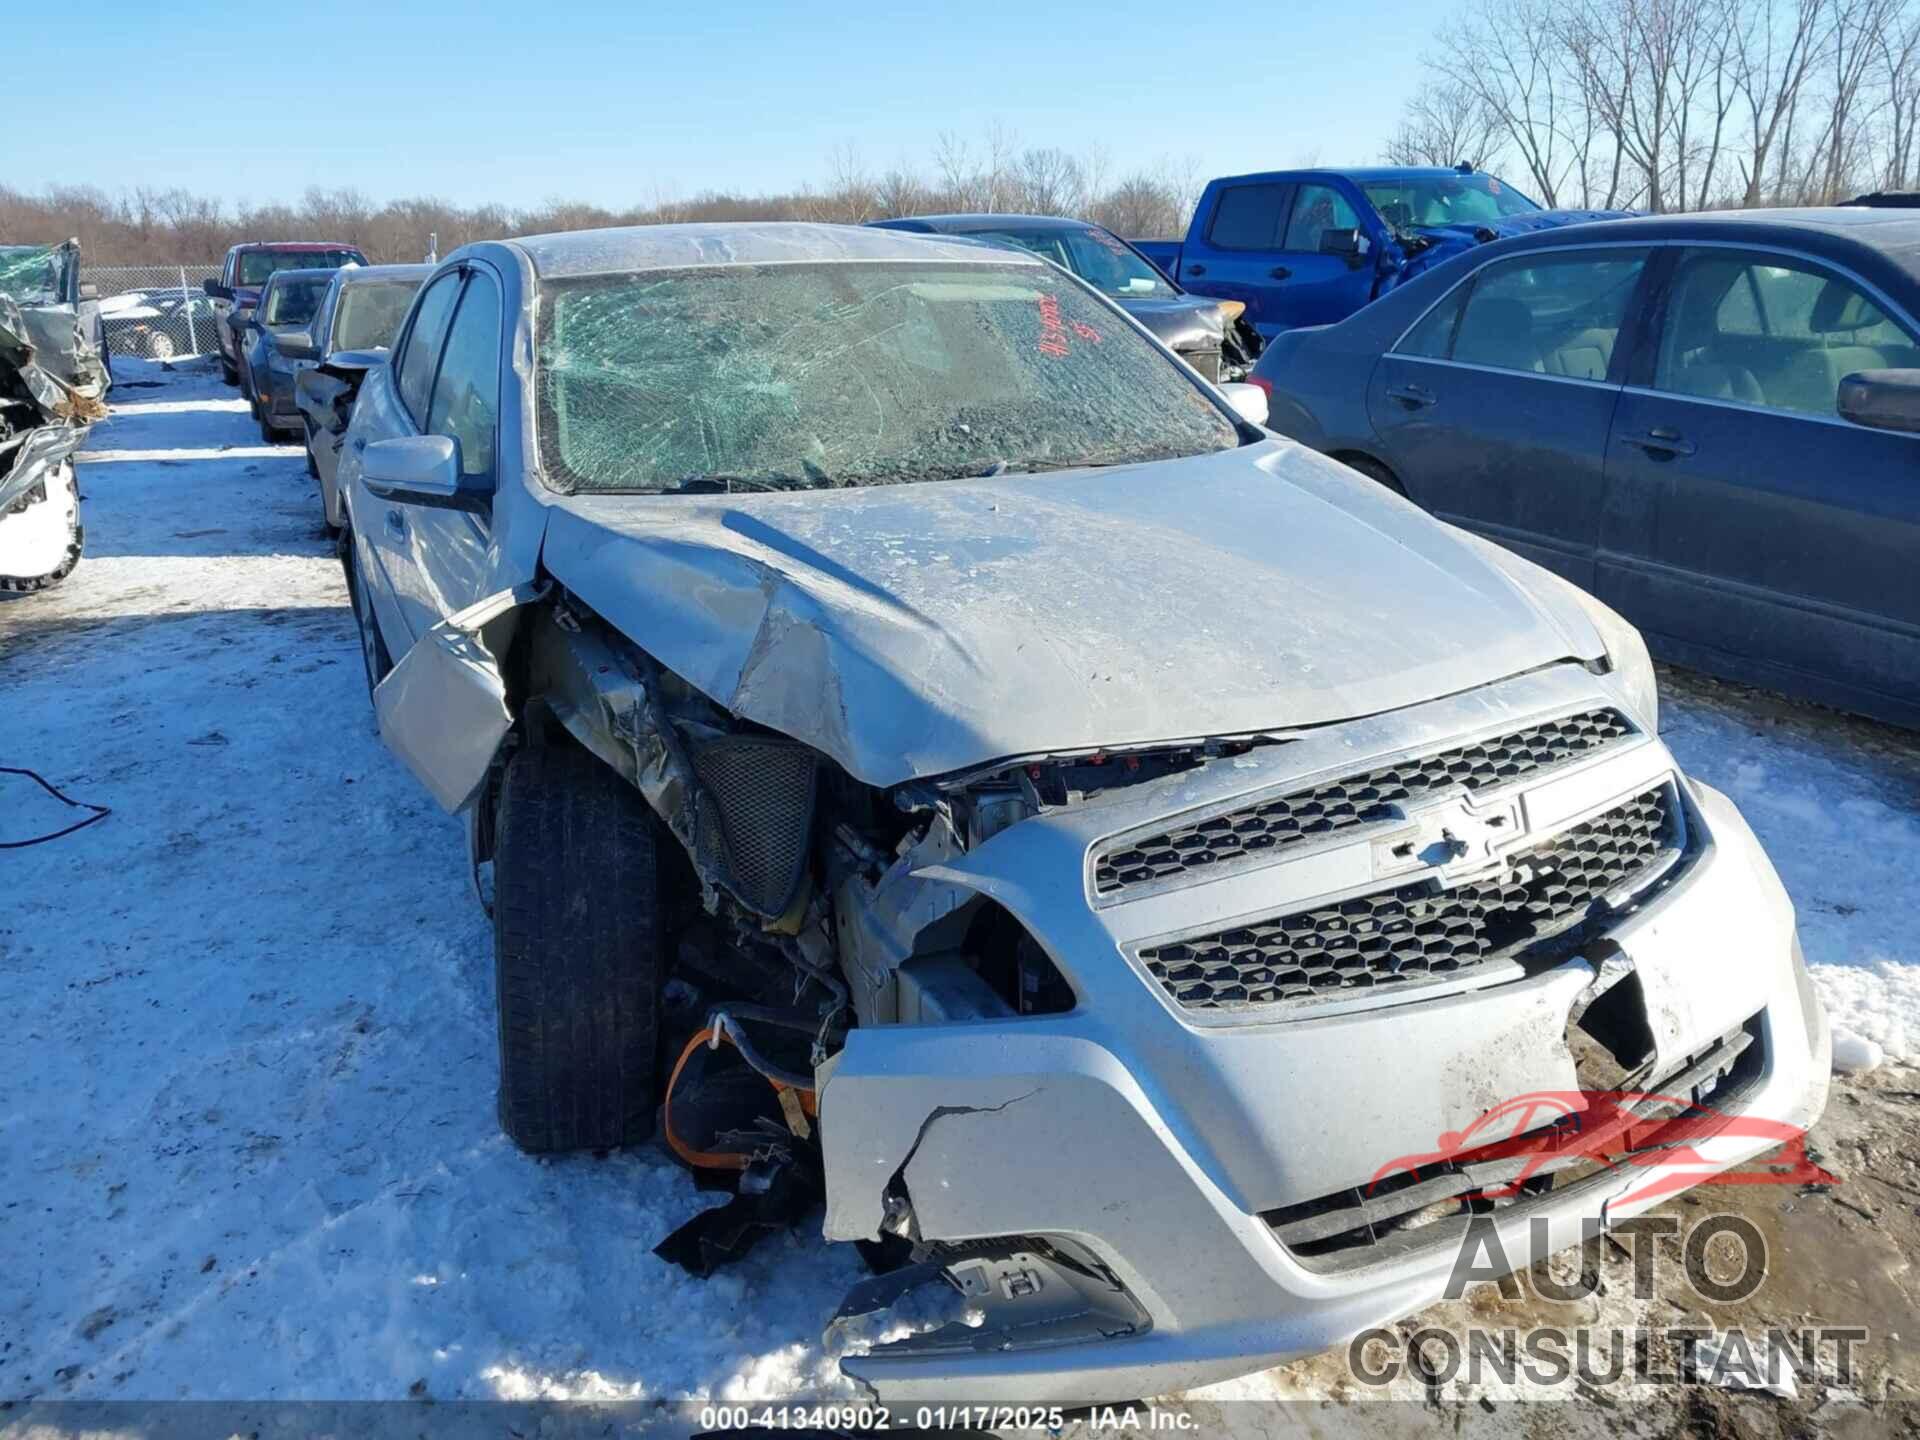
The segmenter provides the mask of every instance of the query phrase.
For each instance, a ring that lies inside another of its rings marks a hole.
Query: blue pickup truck
[[[1475,245],[1535,230],[1620,217],[1625,212],[1546,210],[1493,176],[1463,166],[1452,168],[1388,167],[1275,171],[1214,179],[1204,189],[1184,241],[1133,240],[1134,246],[1188,292],[1246,303],[1246,315],[1261,335],[1343,319],[1396,285]]]

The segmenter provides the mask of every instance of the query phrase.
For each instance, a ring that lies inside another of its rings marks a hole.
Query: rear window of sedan
[[[329,277],[276,283],[265,297],[262,323],[269,325],[307,325],[313,318],[329,283]]]
[[[408,280],[344,285],[336,309],[330,342],[332,350],[355,350],[391,347],[399,325],[419,288],[419,281]]]
[[[536,384],[543,468],[552,482],[566,490],[664,493],[699,490],[831,488],[1161,460],[1230,448],[1243,442],[1234,421],[1151,342],[1067,276],[1049,267],[894,262],[721,267],[545,282],[540,310]]]

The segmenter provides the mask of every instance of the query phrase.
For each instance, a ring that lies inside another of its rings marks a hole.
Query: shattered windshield
[[[33,246],[0,246],[0,292],[21,305],[57,304],[60,297],[59,247]]]
[[[1229,448],[1242,442],[1236,427],[1168,358],[1064,275],[1045,266],[910,262],[724,267],[547,282],[543,288],[537,360],[540,439],[546,472],[563,489],[656,492],[856,486],[1166,459]]]
[[[244,287],[258,287],[264,285],[276,272],[292,269],[336,269],[348,264],[367,264],[365,258],[356,250],[342,249],[322,251],[260,251],[244,252],[239,258],[235,284]]]
[[[1082,228],[1050,227],[1032,230],[1013,229],[977,232],[971,237],[1016,245],[1064,267],[1104,293],[1120,299],[1175,298],[1176,292],[1150,264],[1123,242],[1105,230],[1090,226]]]
[[[1377,211],[1394,228],[1403,231],[1459,224],[1488,224],[1506,217],[1537,211],[1540,206],[1494,177],[1481,174],[1407,178],[1363,183],[1362,189]]]
[[[419,287],[417,280],[344,285],[338,302],[330,344],[333,350],[390,348],[398,327]]]

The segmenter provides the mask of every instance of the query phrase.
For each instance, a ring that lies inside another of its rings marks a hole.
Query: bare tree
[[[1172,238],[1183,232],[1187,219],[1174,186],[1164,179],[1144,172],[1137,172],[1122,180],[1111,190],[1092,204],[1089,217],[1126,238]]]
[[[1914,6],[1906,15],[1892,18],[1879,35],[1876,50],[1888,119],[1885,162],[1881,182],[1887,190],[1901,190],[1920,185],[1920,6]]]
[[[1398,128],[1385,146],[1384,157],[1389,163],[1403,165],[1452,165],[1465,162],[1479,169],[1488,168],[1502,148],[1505,130],[1498,114],[1474,86],[1456,79],[1426,80],[1404,105]]]
[[[1745,120],[1742,205],[1749,208],[1760,205],[1766,192],[1768,165],[1786,131],[1813,66],[1819,61],[1825,46],[1824,0],[1746,0],[1730,14],[1727,62],[1738,105]]]
[[[1567,109],[1577,94],[1577,72],[1570,63],[1560,11],[1564,0],[1472,0],[1460,18],[1440,32],[1436,66],[1450,83],[1469,89],[1481,102],[1504,143],[1519,157],[1535,194],[1549,207],[1562,203],[1561,190],[1569,168],[1568,143],[1580,133]]]

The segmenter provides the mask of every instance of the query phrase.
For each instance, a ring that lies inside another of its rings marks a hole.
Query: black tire
[[[359,633],[370,704],[376,687],[392,669],[392,660],[379,629],[378,619],[360,575],[351,531],[343,528],[340,537],[341,553],[349,595]]]
[[[271,445],[277,445],[282,443],[277,431],[271,424],[263,408],[257,407],[256,412],[259,416],[259,427],[264,443]]]
[[[310,478],[318,480],[319,476],[317,466],[310,447],[305,452],[306,469]]]
[[[223,382],[229,386],[239,386],[239,376],[235,366],[222,357],[220,361],[220,366]]]
[[[500,1072],[498,1114],[502,1128],[520,1149],[534,1154],[610,1149],[642,1143],[655,1126],[659,996],[664,960],[658,821],[638,792],[586,752],[563,745],[520,751],[508,765],[501,787],[495,832],[494,917]]]
[[[1344,464],[1403,498],[1408,498],[1404,487],[1398,478],[1388,467],[1366,456],[1343,456],[1341,460]]]

